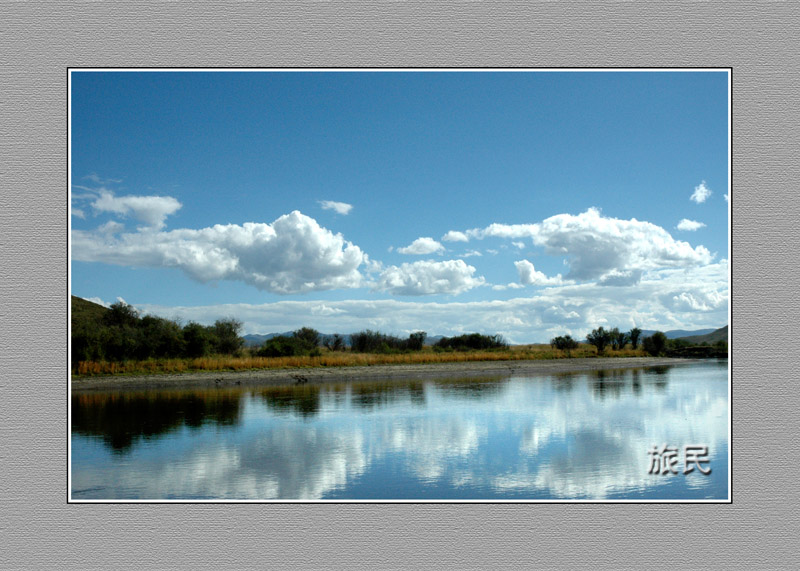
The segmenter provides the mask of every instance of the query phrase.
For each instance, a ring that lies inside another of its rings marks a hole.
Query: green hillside
[[[698,345],[705,342],[711,345],[719,341],[728,341],[728,327],[727,325],[723,327],[705,335],[700,335],[684,337],[679,338],[693,344]]]
[[[103,306],[73,295],[71,297],[71,309],[73,322],[82,322],[86,321],[95,322],[100,322],[108,309]]]

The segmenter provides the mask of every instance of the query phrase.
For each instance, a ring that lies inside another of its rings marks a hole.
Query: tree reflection
[[[613,369],[609,370],[598,370],[593,373],[594,378],[590,382],[594,394],[602,399],[611,397],[619,399],[622,395],[627,383],[626,379],[627,371],[620,369]]]
[[[638,369],[634,369],[632,372],[632,390],[635,395],[640,396],[642,388],[641,387],[641,371]]]
[[[481,399],[499,394],[504,384],[499,377],[487,377],[483,378],[469,378],[444,381],[436,381],[435,386],[441,388],[446,391],[448,395],[465,398],[472,400]]]
[[[186,426],[196,430],[209,423],[221,426],[234,426],[240,423],[240,410],[241,390],[229,391],[212,390],[208,391],[185,391],[149,393],[98,393],[72,395],[72,430],[80,434],[102,438],[103,442],[118,453],[128,453],[136,440],[157,438]]]
[[[285,387],[273,388],[260,391],[258,395],[267,407],[275,412],[287,414],[297,414],[304,418],[312,418],[318,414],[320,409],[320,386],[309,385],[311,386],[293,387]]]
[[[560,373],[551,377],[550,381],[555,390],[561,392],[571,392],[574,388],[576,380],[583,377],[583,374],[571,373]]]
[[[647,368],[648,376],[653,386],[661,392],[665,391],[668,383],[667,379],[670,366],[655,366]]]

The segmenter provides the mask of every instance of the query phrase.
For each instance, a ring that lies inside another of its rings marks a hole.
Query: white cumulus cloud
[[[706,185],[705,181],[701,181],[700,185],[696,186],[693,193],[689,199],[699,204],[704,202],[711,196],[712,192]]]
[[[428,260],[411,263],[405,263],[400,266],[390,266],[382,272],[374,289],[381,291],[386,291],[393,295],[409,295],[413,296],[439,294],[459,294],[486,283],[483,277],[472,277],[476,270],[473,266],[468,265],[462,260],[433,261]]]
[[[273,293],[286,294],[362,286],[359,265],[369,262],[367,256],[356,246],[321,226],[313,219],[297,211],[280,217],[271,224],[255,223],[220,225],[199,229],[179,229],[168,231],[144,231],[114,235],[108,232],[72,231],[72,254],[74,260],[143,267],[167,267],[180,269],[192,278],[201,282],[220,280],[238,280]]]
[[[678,230],[687,231],[695,231],[701,228],[707,226],[704,223],[687,219],[682,219],[676,227]]]
[[[514,261],[514,263],[519,273],[519,279],[521,284],[526,285],[561,285],[563,282],[562,277],[559,273],[556,277],[547,277],[543,272],[537,271],[532,263],[528,260]]]
[[[666,230],[654,224],[634,219],[624,220],[603,216],[597,208],[591,208],[579,215],[561,214],[550,217],[538,223],[522,224],[506,224],[494,223],[482,229],[467,230],[466,235],[479,239],[494,237],[515,240],[522,238],[530,238],[534,245],[544,247],[546,254],[565,257],[570,270],[567,278],[577,280],[597,280],[609,286],[638,281],[643,272],[660,268],[701,266],[710,263],[714,257],[705,246],[692,247],[689,243],[675,240]]]
[[[413,255],[426,255],[434,253],[442,253],[444,249],[443,245],[432,238],[428,237],[420,237],[412,242],[409,246],[397,248],[397,251],[402,254]]]
[[[347,215],[352,210],[353,206],[346,203],[327,200],[320,200],[318,202],[323,209],[328,210],[333,210],[339,214],[343,215]]]

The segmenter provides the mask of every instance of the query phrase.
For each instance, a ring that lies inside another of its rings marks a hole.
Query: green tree
[[[345,344],[343,336],[337,333],[332,336],[333,337],[329,337],[324,341],[324,346],[331,351],[341,351],[345,349]]]
[[[602,354],[605,348],[611,342],[611,334],[601,326],[588,334],[586,338],[588,343],[595,346],[597,349],[598,354]]]
[[[634,350],[637,349],[638,345],[642,332],[641,328],[634,327],[629,331],[628,336]]]
[[[282,336],[276,336],[266,341],[257,353],[259,356],[268,357],[283,357],[309,355],[320,350],[310,342],[303,338],[298,336]]]
[[[578,342],[569,335],[565,336],[558,336],[554,338],[550,341],[551,346],[557,349],[562,350],[570,350],[574,349],[578,347]]]
[[[111,305],[104,316],[104,324],[112,326],[127,326],[132,327],[137,325],[139,320],[139,313],[133,306],[129,305],[122,301],[120,301]]]
[[[183,327],[183,338],[185,346],[185,353],[187,357],[192,358],[202,357],[208,354],[211,348],[212,342],[212,336],[207,328],[195,322],[191,322]]]
[[[101,329],[101,341],[103,357],[112,361],[123,361],[136,357],[137,343],[137,331],[133,327],[127,326],[112,326]]]
[[[226,319],[218,320],[214,323],[212,329],[214,336],[214,345],[213,350],[218,353],[227,354],[235,354],[240,351],[244,343],[244,339],[239,336],[242,326],[242,322],[231,317]]]
[[[300,329],[293,332],[293,337],[300,339],[314,347],[318,347],[320,344],[320,335],[318,331],[314,329],[306,327]]]
[[[667,340],[666,336],[663,332],[657,331],[652,336],[644,338],[642,342],[643,349],[651,355],[656,356],[663,353],[667,345]]]
[[[423,331],[420,331],[411,333],[407,342],[407,349],[414,351],[418,351],[422,350],[427,333]]]
[[[459,351],[501,349],[509,347],[501,334],[491,335],[484,335],[477,333],[472,333],[449,338],[445,337],[438,341],[435,346],[444,349],[450,349]]]
[[[610,336],[611,345],[613,350],[619,350],[623,349],[628,340],[627,332],[620,332],[618,328],[615,327],[609,332]]]

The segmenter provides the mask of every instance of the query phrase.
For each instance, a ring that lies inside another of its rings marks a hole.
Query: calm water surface
[[[76,394],[72,399],[71,474],[73,499],[700,499],[728,498],[728,376],[726,360],[698,364],[530,377],[342,384],[285,388],[216,389]],[[652,446],[667,444],[678,448],[677,474],[649,475]],[[696,469],[684,476],[684,445],[708,445],[709,476]]]

